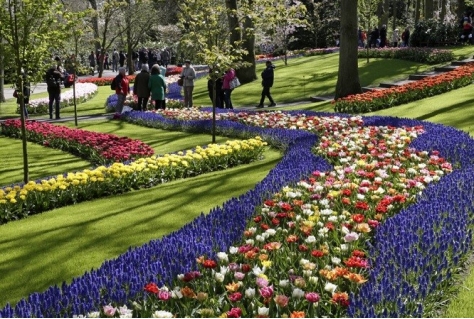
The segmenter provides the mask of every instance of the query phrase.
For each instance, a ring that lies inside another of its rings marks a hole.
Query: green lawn
[[[51,285],[70,280],[99,265],[105,260],[115,257],[131,246],[136,246],[180,228],[202,212],[206,213],[215,206],[250,189],[270,171],[282,156],[278,152],[269,150],[265,154],[265,160],[228,170],[177,181],[147,189],[58,209],[22,220],[0,226],[1,237],[0,242],[0,308],[8,302],[14,302],[34,291],[42,291]],[[292,59],[286,67],[282,62],[276,62],[275,85],[271,92],[277,103],[303,101],[312,96],[333,94],[336,82],[338,54]],[[370,114],[416,118],[453,126],[468,132],[474,137],[474,92],[470,86],[445,94]],[[143,128],[120,122],[101,121],[81,121],[79,127],[86,129],[138,138],[151,145],[157,153],[165,153],[209,143],[210,136],[165,131]],[[360,79],[363,86],[377,85],[381,82],[405,78],[410,74],[427,70],[434,67],[400,60],[371,60],[369,64],[360,59]],[[31,174],[33,178],[81,169],[90,165],[61,152],[29,144]],[[460,286],[460,295],[452,300],[444,316],[449,317],[474,317],[474,307],[470,301],[474,299],[474,270]],[[8,162],[0,172],[0,182],[21,180],[21,148],[18,140],[0,138],[0,147],[14,156],[7,157]],[[235,105],[253,105],[257,103],[261,92],[260,79],[235,89],[232,99]],[[79,115],[103,114],[105,99],[112,93],[109,87],[101,87],[98,95],[92,100],[78,106]],[[207,94],[206,79],[197,81],[195,91],[195,105],[210,105]],[[330,102],[308,103],[278,109],[301,109],[330,112],[333,108]],[[0,104],[0,118],[19,116],[14,113],[14,102],[12,98],[6,103]],[[454,48],[456,57],[467,57],[471,54],[469,46]],[[72,107],[62,110],[62,117],[72,116]],[[263,65],[259,64],[257,74],[261,72]],[[73,123],[65,123],[73,128]]]

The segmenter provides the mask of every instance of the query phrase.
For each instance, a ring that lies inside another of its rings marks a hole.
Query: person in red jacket
[[[117,83],[116,88],[116,93],[118,100],[116,106],[116,112],[118,113],[122,113],[123,108],[126,97],[130,91],[129,82],[126,75],[126,68],[124,67],[120,67],[119,69],[119,73],[116,78]]]

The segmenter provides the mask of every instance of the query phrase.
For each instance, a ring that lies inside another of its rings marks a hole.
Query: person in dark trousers
[[[382,48],[386,46],[387,42],[387,32],[386,25],[382,25],[381,29],[380,30],[380,47]]]
[[[124,67],[125,63],[126,56],[124,52],[122,51],[120,51],[119,54],[119,65],[120,67]]]
[[[407,27],[402,34],[401,39],[402,37],[402,43],[403,47],[407,47],[409,46],[410,34],[409,28]]]
[[[60,107],[61,81],[63,80],[63,76],[61,72],[57,68],[57,66],[52,66],[46,73],[46,77],[45,77],[47,85],[47,89],[49,96],[49,113],[50,119],[53,119],[53,102],[55,105],[55,118],[60,120]]]
[[[270,62],[272,61],[267,61],[266,64],[266,68],[262,71],[261,75],[262,79],[262,87],[263,87],[261,95],[261,99],[259,104],[256,108],[262,108],[264,107],[264,103],[265,97],[268,97],[270,103],[269,107],[272,107],[277,106],[276,105],[270,93],[270,89],[273,85],[274,81],[274,72],[275,66]]]
[[[215,104],[216,108],[223,108],[224,106],[224,93],[222,89],[222,79],[220,76],[216,81],[215,86],[216,84],[216,99]],[[209,78],[208,83],[208,92],[211,102],[213,102],[213,80]],[[212,71],[210,68],[209,72],[211,75]]]
[[[150,76],[148,64],[142,64],[141,72],[136,76],[133,88],[134,93],[138,98],[137,108],[134,110],[142,111],[146,111],[148,102],[150,95],[150,89],[148,86]]]
[[[378,43],[378,40],[380,35],[379,31],[377,27],[374,27],[373,31],[370,34],[369,48],[373,48],[372,47],[376,48]]]

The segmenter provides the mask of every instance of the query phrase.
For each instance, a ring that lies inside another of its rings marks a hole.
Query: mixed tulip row
[[[184,178],[234,166],[256,160],[260,157],[266,144],[259,137],[251,139],[239,141],[229,141],[224,144],[211,144],[204,148],[198,146],[195,149],[161,156],[141,157],[131,162],[116,162],[109,166],[101,166],[79,172],[65,174],[0,189],[0,224],[26,217],[30,215],[40,213],[51,209],[92,199],[125,192],[134,189],[149,187],[175,179]],[[85,138],[80,141],[75,141],[75,146],[84,143],[84,148],[90,147],[90,141],[94,134],[89,134],[89,138]],[[55,132],[58,136],[63,133],[59,127]],[[134,157],[131,151],[127,157]]]
[[[181,311],[197,316],[308,316],[325,313],[329,316],[425,316],[443,287],[451,283],[452,276],[460,266],[470,245],[472,223],[474,175],[474,141],[465,133],[444,126],[413,120],[379,117],[353,118],[308,112],[279,112],[267,113],[234,113],[217,123],[217,131],[228,134],[258,135],[285,149],[284,157],[265,179],[244,195],[232,199],[170,235],[132,250],[61,287],[52,287],[45,292],[33,294],[13,307],[7,306],[0,313],[4,317],[95,315],[114,316],[146,316],[165,317],[179,313],[172,305],[182,305]],[[131,112],[120,117],[125,120],[150,126],[208,132],[213,128],[210,121],[199,117],[174,119],[158,113]],[[210,292],[204,291],[201,283],[210,286]],[[319,140],[313,132],[325,132]],[[452,165],[443,159],[448,158],[455,170],[448,175]],[[213,286],[205,279],[213,278]]]
[[[405,84],[381,90],[374,90],[359,94],[347,96],[333,101],[335,111],[347,113],[365,113],[400,105],[443,93],[472,84],[474,77],[474,64],[470,64],[456,68],[455,70],[443,73]]]
[[[338,119],[337,125],[330,119],[314,117],[310,120],[318,131],[324,131],[316,153],[328,157],[334,165],[334,171],[327,173],[316,171],[307,179],[292,187],[288,186],[265,201],[245,230],[243,239],[225,251],[217,252],[210,257],[204,256],[197,257],[198,269],[178,275],[172,286],[159,286],[153,282],[146,284],[144,301],[135,305],[135,314],[141,317],[163,316],[166,311],[169,317],[185,317],[192,316],[215,317],[224,314],[228,317],[242,316],[253,317],[344,316],[350,303],[349,294],[367,281],[366,276],[369,265],[365,242],[370,239],[380,223],[417,199],[416,195],[430,183],[438,180],[446,173],[451,172],[451,165],[435,153],[430,156],[427,152],[419,152],[409,148],[408,144],[423,132],[422,128],[359,127],[357,121]],[[292,118],[279,113],[279,123],[288,126]],[[102,315],[110,315],[114,307],[105,306]],[[248,116],[247,122],[252,122],[253,114]],[[295,121],[304,121],[302,116]]]
[[[76,83],[76,91],[75,96],[76,104],[82,103],[91,99],[97,94],[98,90],[97,85],[90,83]],[[49,114],[49,99],[47,96],[46,98],[42,98],[30,100],[28,105],[26,105],[29,114]],[[61,94],[60,108],[63,108],[74,105],[74,94],[72,89]],[[19,106],[15,112],[20,113]]]
[[[373,317],[377,315],[393,316],[403,314],[419,315],[431,309],[427,300],[438,290],[450,282],[452,270],[458,266],[470,244],[468,226],[455,227],[456,237],[462,244],[455,245],[454,261],[449,257],[430,257],[426,253],[424,261],[433,265],[441,262],[446,269],[431,283],[431,273],[418,264],[408,261],[407,274],[416,269],[417,273],[408,278],[415,278],[419,275],[427,286],[420,291],[406,289],[412,282],[391,287],[389,283],[372,295],[380,303],[383,297],[390,297],[378,307],[364,299],[356,298],[355,289],[349,292],[337,291],[346,285],[343,278],[357,286],[366,282],[365,276],[352,272],[359,268],[370,272],[369,262],[373,257],[363,251],[372,228],[379,228],[385,218],[414,202],[431,181],[439,181],[445,172],[451,172],[451,165],[444,160],[437,151],[421,152],[405,145],[419,141],[419,145],[432,150],[432,138],[417,137],[422,131],[421,122],[403,121],[414,126],[406,130],[375,126],[361,130],[358,118],[349,119],[347,128],[339,118],[326,122],[317,117],[301,113],[232,113],[228,118],[263,127],[286,127],[327,133],[320,144],[319,152],[339,162],[334,171],[328,174],[315,172],[309,180],[299,183],[297,188],[285,188],[264,202],[263,208],[244,233],[244,239],[239,246],[231,246],[228,252],[214,253],[197,258],[197,269],[179,275],[173,286],[161,286],[153,281],[144,287],[145,295],[143,301],[134,303],[133,309],[106,305],[100,311],[88,315],[119,316],[129,314],[148,317],[195,316],[209,317],[223,315],[228,317],[255,316],[263,317],[288,316],[292,317],[322,315],[339,317],[344,314],[344,307],[349,312],[366,311]],[[456,142],[465,150],[458,152],[453,148],[448,153],[458,166],[472,166],[473,142],[465,133],[452,134],[455,130],[427,124],[438,137],[435,144],[442,149],[450,135],[460,138]],[[179,120],[199,121],[210,116],[192,110],[180,116]],[[339,245],[326,247],[325,235],[333,240],[338,229],[340,233]],[[396,251],[388,251],[387,255],[400,261],[400,248],[395,240],[389,247],[396,245]],[[326,262],[322,264],[306,258],[295,258],[295,251],[306,253],[320,262],[321,258]],[[443,231],[443,237],[436,237],[431,252],[439,252],[438,244],[445,240],[447,231]],[[415,298],[414,302],[401,302],[400,293],[410,292]],[[290,270],[280,267],[291,254]],[[322,245],[316,250],[304,246],[315,242]],[[363,242],[361,249],[352,251],[360,238]],[[416,252],[421,253],[432,244],[427,243]],[[375,280],[382,278],[381,272],[391,268],[378,268],[379,275]],[[290,243],[296,243],[291,252],[285,250]],[[472,208],[472,195],[464,203]],[[441,249],[453,250],[452,245],[444,244]],[[367,124],[383,121],[371,117]],[[287,235],[295,228],[300,236]],[[319,292],[305,290],[319,285]],[[177,112],[165,111],[170,119]],[[348,307],[358,301],[361,308]],[[391,272],[392,279],[397,280],[397,272]],[[304,207],[304,198],[311,201]],[[393,125],[394,120],[383,123]],[[320,276],[313,276],[317,269]],[[358,164],[365,168],[357,170]],[[269,216],[263,220],[266,211]],[[355,173],[356,179],[349,177]],[[344,253],[347,259],[340,258]],[[349,199],[352,194],[356,200]],[[350,190],[354,186],[358,191]],[[359,180],[363,183],[354,185]],[[285,290],[286,294],[277,293]]]

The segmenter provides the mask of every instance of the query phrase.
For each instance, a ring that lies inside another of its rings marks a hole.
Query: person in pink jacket
[[[223,83],[222,88],[224,92],[224,100],[225,108],[229,109],[233,109],[231,98],[231,94],[233,90],[233,89],[230,88],[230,82],[235,78],[236,74],[234,69],[233,68],[229,68],[225,73],[223,77]]]
[[[126,75],[126,68],[124,67],[120,67],[119,69],[119,73],[116,77],[115,81],[117,81],[116,88],[116,93],[118,100],[117,99],[116,109],[116,113],[122,113],[123,107],[124,107],[124,103],[128,94],[130,91],[129,83],[128,79]]]

